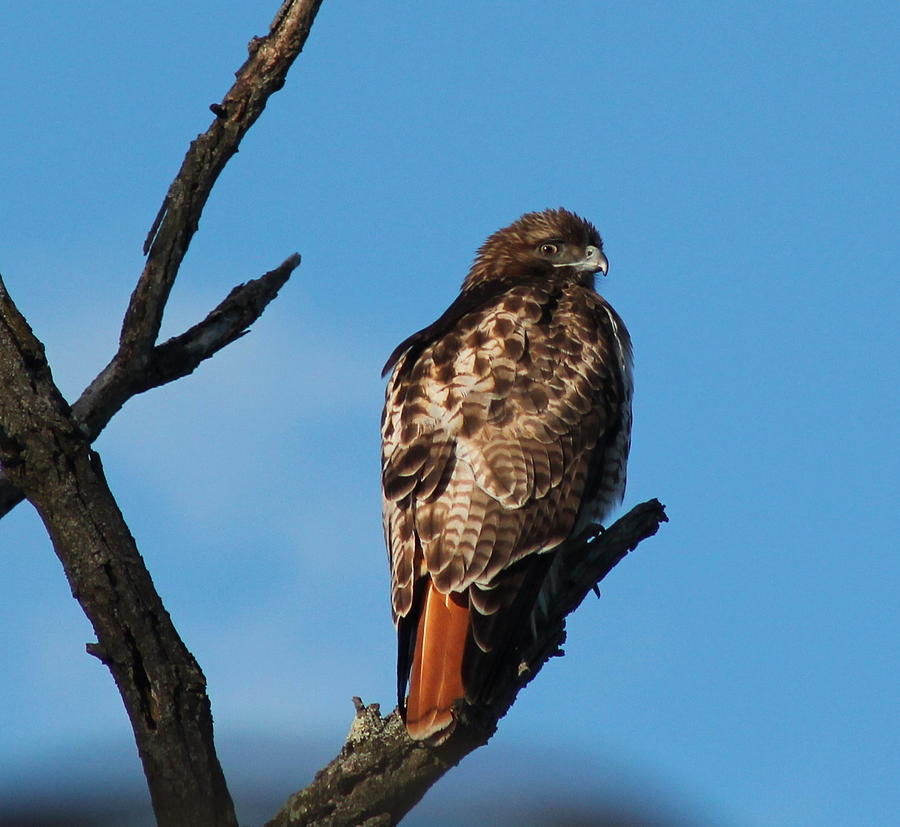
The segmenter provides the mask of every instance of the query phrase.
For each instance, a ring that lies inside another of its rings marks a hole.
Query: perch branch
[[[347,739],[339,755],[304,789],[291,796],[283,808],[265,827],[306,827],[310,825],[385,827],[397,824],[434,783],[465,756],[487,742],[521,690],[537,674],[549,658],[559,654],[565,638],[565,618],[578,607],[586,595],[639,543],[656,533],[661,523],[667,521],[664,507],[655,499],[638,505],[601,534],[568,545],[557,559],[559,571],[552,578],[546,603],[551,607],[534,618],[526,637],[503,668],[500,686],[490,706],[476,708],[466,705],[459,710],[459,724],[450,739],[440,747],[430,747],[409,739],[398,710],[383,718],[377,704],[367,706],[355,698],[357,712]]]

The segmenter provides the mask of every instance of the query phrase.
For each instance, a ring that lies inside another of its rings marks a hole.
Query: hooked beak
[[[585,258],[576,262],[555,264],[554,267],[565,267],[570,266],[579,271],[602,272],[604,276],[608,274],[608,260],[602,251],[597,247],[589,244],[585,249]]]

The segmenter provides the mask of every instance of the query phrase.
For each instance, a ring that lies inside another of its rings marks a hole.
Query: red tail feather
[[[452,732],[455,725],[452,709],[454,703],[464,697],[462,677],[462,662],[469,626],[469,611],[467,597],[454,593],[443,595],[429,582],[417,628],[406,715],[406,725],[411,738],[418,740],[427,740],[434,745],[442,743]]]

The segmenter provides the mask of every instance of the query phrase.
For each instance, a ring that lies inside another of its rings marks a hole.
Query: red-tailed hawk
[[[473,704],[488,699],[496,662],[526,622],[556,549],[568,538],[601,519],[622,499],[630,440],[632,383],[630,339],[621,318],[594,289],[595,272],[608,272],[600,235],[591,224],[565,209],[530,213],[489,237],[480,250],[456,300],[437,321],[406,339],[388,359],[384,372],[394,369],[387,387],[382,424],[382,477],[384,526],[391,567],[393,616],[398,627],[398,690],[401,709],[407,680],[406,726],[412,738],[442,743],[455,727],[454,705],[463,698]]]

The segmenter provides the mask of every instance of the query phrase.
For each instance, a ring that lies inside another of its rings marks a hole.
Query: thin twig
[[[204,320],[178,336],[154,347],[140,372],[118,371],[113,362],[92,382],[73,406],[73,414],[91,441],[95,439],[117,411],[133,396],[190,374],[204,361],[247,332],[250,325],[258,319],[300,262],[300,256],[294,253],[277,268],[256,279],[235,287],[228,295]]]

